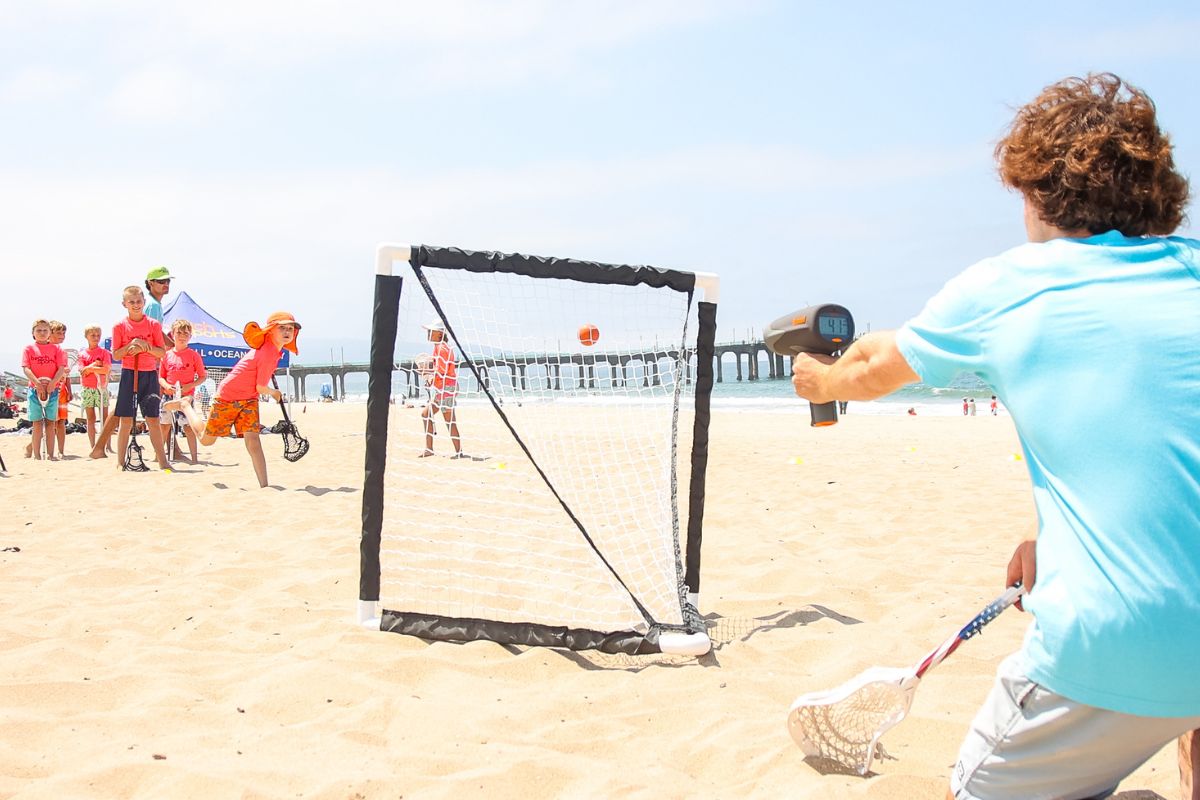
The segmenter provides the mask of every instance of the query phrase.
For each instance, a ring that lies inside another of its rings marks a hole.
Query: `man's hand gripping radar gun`
[[[821,304],[807,307],[780,318],[769,324],[763,331],[765,345],[774,353],[786,356],[795,356],[802,353],[814,353],[832,356],[839,354],[854,341],[854,321],[849,311],[842,306],[834,304]],[[835,401],[822,404],[810,404],[811,424],[815,427],[834,425],[837,421],[837,409]]]

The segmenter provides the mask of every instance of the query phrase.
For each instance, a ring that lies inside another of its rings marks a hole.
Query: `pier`
[[[485,380],[507,380],[513,388],[528,389],[535,380],[544,388],[555,390],[567,388],[596,388],[599,379],[597,367],[604,368],[604,379],[613,385],[624,386],[639,382],[644,386],[661,385],[661,361],[673,363],[677,355],[675,351],[649,350],[643,352],[595,353],[546,353],[477,359],[476,364]],[[757,381],[763,378],[762,371],[765,364],[766,380],[790,377],[790,361],[769,351],[761,340],[714,344],[714,370],[716,383],[724,382],[726,369],[731,367],[733,380]],[[369,374],[368,362],[309,364],[293,362],[286,374],[292,379],[292,397],[299,401],[307,401],[307,379],[312,376],[329,376],[333,400],[342,400],[346,395],[345,376],[356,373]],[[423,383],[412,358],[393,363],[393,373],[401,373],[408,398],[420,396]],[[689,360],[684,379],[688,384],[694,380],[694,367]],[[460,361],[458,367],[460,378],[472,377],[468,368]],[[564,375],[563,366],[573,366],[572,375]],[[726,363],[732,355],[732,365]]]

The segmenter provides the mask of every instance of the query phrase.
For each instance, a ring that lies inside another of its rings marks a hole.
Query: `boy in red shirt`
[[[432,366],[423,371],[432,389],[431,400],[422,409],[422,417],[425,433],[425,448],[420,457],[434,456],[433,441],[435,429],[434,417],[440,413],[448,427],[454,454],[451,458],[463,458],[460,434],[457,424],[455,406],[457,391],[456,360],[446,340],[445,327],[439,319],[424,326],[429,340],[434,343],[432,355]]]
[[[200,353],[188,347],[193,332],[190,320],[176,319],[171,326],[174,345],[166,353],[161,362],[159,373],[159,385],[164,395],[174,396],[176,384],[180,389],[180,400],[186,399],[190,402],[196,387],[207,379],[207,374]],[[183,429],[188,442],[192,464],[196,464],[198,460],[196,433],[189,424]],[[161,419],[163,437],[173,437],[173,411],[164,407]]]
[[[169,402],[166,408],[182,411],[197,434],[202,434],[200,443],[207,447],[233,431],[244,440],[260,485],[263,489],[268,485],[266,464],[259,433],[258,397],[266,393],[282,403],[282,393],[270,385],[284,348],[298,354],[296,339],[301,327],[289,312],[275,312],[269,316],[264,328],[252,322],[247,325],[244,334],[247,344],[252,348],[235,366],[217,388],[207,423],[201,420],[189,403],[178,401]]]
[[[114,415],[118,420],[118,469],[124,469],[127,447],[136,411],[139,405],[147,422],[148,432],[160,469],[170,469],[165,457],[160,426],[156,424],[160,411],[160,400],[157,365],[165,353],[164,340],[161,324],[144,314],[145,299],[140,286],[127,286],[123,293],[123,304],[129,315],[114,325],[112,336],[114,360],[121,359],[122,369]]]
[[[33,322],[32,333],[35,343],[25,347],[22,353],[22,368],[29,381],[28,413],[32,426],[32,443],[26,455],[40,460],[42,439],[45,434],[47,455],[50,460],[55,460],[55,439],[53,426],[56,422],[58,413],[58,394],[54,388],[67,372],[66,356],[62,349],[50,342],[51,334],[50,323],[42,318]]]
[[[92,324],[84,328],[84,335],[88,345],[80,354],[78,364],[81,377],[81,403],[87,422],[87,429],[90,443],[94,448],[96,441],[97,408],[99,410],[99,420],[102,424],[108,417],[108,407],[105,396],[111,371],[112,359],[111,353],[100,345],[101,326]]]

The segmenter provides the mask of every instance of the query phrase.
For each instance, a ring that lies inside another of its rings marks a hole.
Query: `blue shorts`
[[[37,390],[31,387],[28,393],[28,414],[30,422],[47,421],[56,422],[58,415],[58,401],[59,393],[57,389],[51,391],[48,398],[44,403],[38,399]]]
[[[157,370],[152,370],[137,371],[137,406],[141,409],[143,417],[147,419],[157,418],[160,414],[160,389]],[[117,417],[135,417],[136,413],[134,395],[134,370],[122,369],[114,414]]]

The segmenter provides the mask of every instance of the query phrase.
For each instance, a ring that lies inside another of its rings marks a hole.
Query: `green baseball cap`
[[[155,280],[167,280],[172,279],[168,269],[163,266],[158,266],[150,270],[146,276],[146,280],[150,281]]]

